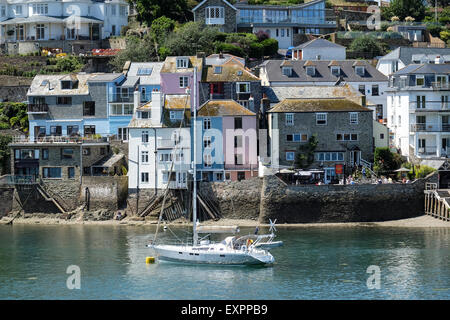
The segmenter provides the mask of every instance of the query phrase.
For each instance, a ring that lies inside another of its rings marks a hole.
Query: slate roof
[[[233,100],[209,100],[200,107],[198,111],[198,117],[211,116],[256,116],[255,113],[247,109],[235,101]]]
[[[314,48],[345,48],[345,47],[322,38],[317,38],[304,43],[294,48],[295,51],[295,49]]]
[[[220,54],[212,54],[207,57],[206,56],[205,63],[207,65],[221,65],[231,60],[232,59],[239,62],[244,66],[245,66],[245,59],[240,57],[236,56],[226,53],[222,54],[223,58],[220,58]]]
[[[428,63],[424,64],[411,64],[401,69],[392,75],[394,76],[410,74],[449,74],[450,72],[450,64],[431,64]]]
[[[344,98],[315,99],[285,99],[281,102],[276,105],[267,112],[272,113],[282,113],[313,112],[371,112],[372,110],[361,105]]]
[[[272,103],[278,103],[286,99],[293,98],[340,98],[344,97],[352,101],[359,103],[364,95],[350,85],[346,84],[342,86],[289,86],[271,87],[263,86],[263,92]]]
[[[412,64],[413,58],[412,60],[413,55],[450,55],[450,48],[426,48],[404,47],[399,47],[388,54],[379,59],[382,60],[395,60],[399,59],[406,65]]]
[[[292,65],[293,69],[292,76],[283,75],[281,65],[284,60],[267,60],[260,66],[265,67],[267,76],[269,82],[336,82],[339,78],[331,73],[330,65],[340,66],[342,80],[346,82],[361,82],[388,81],[388,77],[387,77],[366,61],[348,60],[337,61],[323,60],[316,60],[313,62],[309,60],[293,60]],[[365,65],[365,76],[359,76],[355,71],[354,65]],[[316,74],[312,76],[307,75],[305,66],[309,66],[310,65],[314,65],[316,69]]]
[[[132,62],[129,67],[129,69],[127,73],[127,77],[134,76],[139,77],[139,85],[160,85],[160,73],[163,66],[165,62],[148,62],[140,63]],[[150,75],[138,75],[138,71],[142,68],[146,68],[152,70]]]

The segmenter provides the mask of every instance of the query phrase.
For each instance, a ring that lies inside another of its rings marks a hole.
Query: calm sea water
[[[423,229],[419,228],[384,228],[368,227],[278,228],[278,239],[285,241],[285,246],[272,251],[277,263],[270,267],[191,266],[164,262],[146,265],[145,258],[152,255],[151,249],[145,247],[154,232],[154,227],[108,226],[49,226],[15,225],[11,226],[0,226],[0,299],[450,299],[450,228]],[[66,281],[69,276],[66,272],[68,265],[78,265],[81,271],[81,290],[67,290]],[[381,274],[381,289],[368,290],[366,283],[368,277],[367,268],[372,265],[380,266]],[[180,236],[185,236],[188,229],[178,227],[175,231]],[[253,229],[242,228],[241,234],[251,233]],[[171,235],[167,231],[160,234],[163,238]]]

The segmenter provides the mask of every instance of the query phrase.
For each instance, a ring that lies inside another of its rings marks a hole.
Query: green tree
[[[304,169],[309,167],[314,161],[314,151],[316,150],[318,143],[317,135],[315,134],[314,134],[309,138],[308,143],[300,145],[298,149],[299,151],[296,156],[295,161],[295,167],[298,168]]]
[[[391,0],[389,7],[382,7],[383,19],[389,20],[393,16],[398,16],[402,22],[407,16],[415,17],[415,21],[422,21],[425,16],[426,7],[425,6],[423,0]]]
[[[397,169],[401,166],[401,159],[390,151],[388,147],[382,148],[376,148],[374,155],[374,170],[377,174],[377,175],[389,173]]]
[[[205,52],[208,55],[215,52],[215,43],[216,38],[219,34],[219,30],[215,27],[204,26],[201,22],[188,22],[170,34],[163,46],[169,50],[172,55],[194,55],[199,51]]]
[[[381,55],[383,55],[383,49],[374,38],[367,36],[363,36],[353,40],[349,48],[349,50],[361,55],[361,58],[366,58],[365,54],[371,55],[373,57]]]
[[[126,61],[139,62],[157,61],[157,56],[155,51],[155,47],[150,34],[146,34],[143,39],[135,36],[130,36],[126,38],[126,49],[120,51],[110,62],[110,64],[116,72],[121,72]]]
[[[170,33],[174,30],[176,23],[175,21],[169,18],[163,16],[153,20],[151,25],[150,34],[152,40],[154,45],[155,52],[159,61],[165,58],[171,52],[167,48],[163,47],[164,42]]]
[[[179,22],[184,22],[188,21],[192,18],[192,14],[188,7],[188,2],[185,0],[129,0],[130,3],[134,4],[137,12],[137,18],[139,22],[147,24],[147,26],[150,26],[154,20],[160,17],[165,16],[171,19],[175,20]]]

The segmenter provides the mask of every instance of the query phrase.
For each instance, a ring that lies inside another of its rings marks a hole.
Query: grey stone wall
[[[223,218],[236,219],[258,219],[259,215],[262,183],[262,179],[258,178],[252,178],[247,180],[237,181],[215,182],[200,182],[200,192],[205,194],[216,203],[221,211]]]
[[[343,222],[369,222],[401,219],[414,217],[424,214],[424,188],[425,180],[420,180],[411,184],[380,184],[355,185],[287,186],[276,177],[272,176],[265,178],[262,190],[261,209],[259,218],[261,222],[267,222],[269,218],[280,223]]]
[[[27,96],[26,96],[29,86],[0,86],[0,102],[12,101],[13,102],[20,102],[25,101],[27,100]]]
[[[286,126],[285,113],[272,113],[273,124],[272,129],[279,129],[279,159],[281,165],[292,165],[292,161],[286,161],[286,151],[298,151],[298,147],[304,142],[290,142],[286,141],[286,135],[297,133],[308,134],[308,139],[312,134],[317,134],[318,144],[315,152],[328,151],[340,151],[345,152],[344,161],[348,163],[350,155],[349,148],[356,146],[360,147],[362,159],[370,161],[373,157],[373,125],[371,112],[358,112],[358,124],[350,124],[350,117],[349,112],[327,112],[327,125],[316,125],[316,113],[294,113],[294,126]],[[358,134],[358,141],[337,141],[336,136],[339,133],[354,133]],[[312,166],[321,164],[316,162]],[[328,164],[325,161],[324,165]]]
[[[3,216],[7,215],[12,209],[13,201],[14,188],[8,187],[2,187],[4,186],[0,187],[0,218]]]
[[[205,23],[205,8],[211,6],[225,7],[225,24],[217,26],[224,32],[229,33],[236,32],[237,20],[237,11],[233,10],[231,7],[226,4],[221,0],[208,0],[200,7],[194,12],[194,20],[199,22]]]
[[[85,203],[86,188],[89,188],[90,200],[90,210],[103,209],[114,211],[118,210],[123,206],[128,194],[128,176],[102,176],[100,177],[83,177],[83,185],[81,186],[80,199],[80,203]]]

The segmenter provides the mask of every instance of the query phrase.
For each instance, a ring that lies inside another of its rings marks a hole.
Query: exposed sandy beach
[[[439,227],[450,228],[450,221],[444,221],[426,215],[407,219],[379,222],[357,222],[335,223],[316,223],[294,224],[277,224],[277,227],[283,228],[284,227],[353,227],[357,226],[374,227],[412,227],[410,228]],[[98,221],[85,221],[77,219],[66,220],[53,217],[37,217],[23,218],[21,217],[14,220],[12,224],[29,224],[52,225],[102,225],[145,226],[155,225],[156,221],[137,221],[125,218],[121,221],[114,220]],[[218,221],[205,221],[201,225],[234,225],[242,227],[269,226],[266,224],[259,224],[257,220],[231,219],[222,219]],[[190,224],[185,220],[179,220],[171,223],[171,225],[185,225]],[[4,224],[12,219],[9,217],[4,217],[0,220],[0,224]]]

